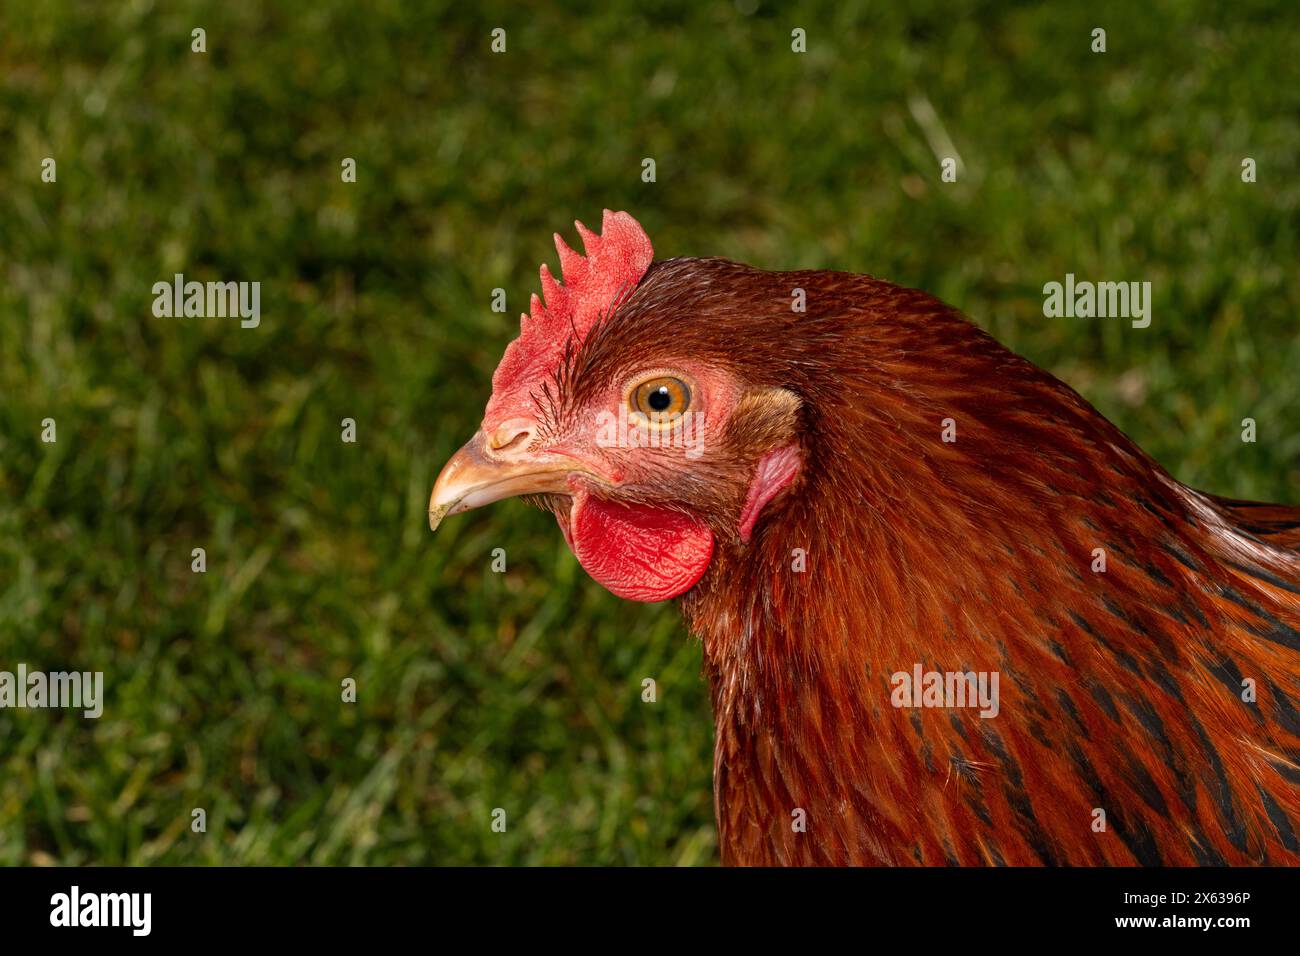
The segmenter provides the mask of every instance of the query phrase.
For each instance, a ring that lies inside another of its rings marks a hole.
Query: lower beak
[[[435,483],[429,503],[429,520],[431,529],[436,530],[444,517],[466,511],[509,497],[528,494],[569,493],[568,476],[584,470],[571,458],[551,455],[546,453],[494,455],[488,448],[487,436],[481,430],[445,464]]]

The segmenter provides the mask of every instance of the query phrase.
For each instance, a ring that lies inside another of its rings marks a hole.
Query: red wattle
[[[579,562],[592,578],[619,597],[644,602],[664,601],[679,596],[695,585],[707,570],[714,549],[714,536],[706,525],[682,513],[643,505],[626,505],[600,500],[578,491],[574,496],[568,522],[560,521],[568,542]]]

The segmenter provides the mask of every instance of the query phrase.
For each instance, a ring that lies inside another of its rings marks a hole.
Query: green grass
[[[0,3],[0,667],[104,670],[107,702],[98,722],[54,711],[0,711],[0,863],[516,864],[520,863],[712,863],[711,721],[698,650],[670,607],[624,604],[585,578],[550,518],[513,501],[427,529],[424,507],[437,467],[476,427],[494,366],[559,231],[621,207],[642,220],[661,255],[723,255],[767,267],[865,271],[934,292],[1073,385],[1184,481],[1223,494],[1300,502],[1300,244],[1300,65],[1294,4],[1104,3],[1097,11],[990,4],[819,4],[777,12],[770,3],[582,5],[568,13],[394,3]],[[1043,318],[1041,286],[1070,270],[1081,278],[1153,281],[1153,324]],[[154,318],[151,286],[179,271],[190,278],[262,281],[262,327],[244,331],[235,320]],[[965,166],[958,184],[942,184],[933,145],[950,137]],[[1089,32],[1106,26],[1109,52],[1091,54]],[[808,54],[789,52],[793,27],[808,30]],[[207,809],[207,834],[189,832],[191,808]],[[341,158],[357,159],[358,183],[340,183]],[[488,51],[495,26],[508,29],[508,53]],[[488,308],[496,286],[509,291],[507,316]],[[1242,157],[1258,161],[1258,183],[1240,182]],[[207,54],[190,53],[192,28],[207,29]],[[1258,443],[1240,442],[1242,418],[1258,420]],[[340,702],[343,678],[357,679],[359,703]],[[207,549],[207,574],[190,572],[193,547]],[[342,418],[357,420],[358,443],[340,442]],[[658,681],[658,703],[640,702],[643,678]],[[492,808],[508,810],[507,833],[490,831]],[[641,158],[656,158],[657,183],[641,182]],[[45,156],[57,160],[57,184],[39,181]],[[57,420],[57,444],[40,442],[42,419]],[[489,571],[495,547],[507,549],[508,573]]]

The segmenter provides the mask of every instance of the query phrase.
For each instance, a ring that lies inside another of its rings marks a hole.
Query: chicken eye
[[[685,412],[690,405],[691,397],[689,387],[682,380],[668,376],[662,376],[645,381],[634,388],[630,396],[630,404],[633,411],[641,414],[652,420],[661,420],[675,417]]]

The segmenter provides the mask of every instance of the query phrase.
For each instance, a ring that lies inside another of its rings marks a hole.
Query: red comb
[[[539,390],[545,379],[556,371],[571,338],[578,347],[597,321],[637,285],[654,258],[650,240],[638,222],[627,213],[604,210],[600,236],[591,232],[580,222],[575,222],[586,256],[574,252],[557,233],[554,238],[560,261],[563,283],[557,282],[544,263],[539,270],[545,303],[534,293],[530,300],[530,313],[521,316],[521,335],[508,346],[493,376],[493,393],[487,405],[484,422],[494,424],[516,416],[528,416],[532,410],[531,392]]]

